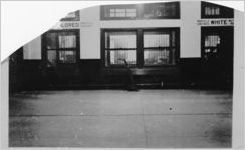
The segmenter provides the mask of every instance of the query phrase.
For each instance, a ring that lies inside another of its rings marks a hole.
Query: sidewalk
[[[55,91],[25,92],[14,95],[10,97],[10,142],[10,146],[59,147],[114,147],[133,148],[131,147],[143,148],[147,147],[154,148],[196,148],[219,147],[231,147],[232,101],[232,95],[227,92],[218,91],[190,90],[141,90],[138,92],[130,92],[119,90],[92,90],[88,91]]]

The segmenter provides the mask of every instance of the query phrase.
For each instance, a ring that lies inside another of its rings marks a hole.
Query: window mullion
[[[136,48],[137,52],[137,59],[136,57],[137,62],[137,66],[140,68],[142,68],[144,65],[144,42],[143,33],[143,29],[138,29],[137,32],[137,50]]]

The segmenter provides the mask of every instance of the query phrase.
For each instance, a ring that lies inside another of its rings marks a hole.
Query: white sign
[[[93,22],[80,22],[80,27],[92,27],[93,26]]]
[[[91,27],[93,26],[93,22],[67,22],[69,21],[65,22],[61,21],[63,22],[58,22],[54,27],[53,25],[52,29],[61,29],[59,30],[64,29],[77,29],[85,27]]]
[[[202,20],[197,20],[197,25],[204,26],[233,26],[234,24],[234,19],[200,19]]]
[[[53,29],[76,29],[80,28],[80,23],[78,22],[57,22],[59,23],[55,24],[56,25],[51,28]]]

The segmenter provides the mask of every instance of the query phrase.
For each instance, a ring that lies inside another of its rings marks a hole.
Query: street
[[[231,147],[232,119],[232,93],[225,91],[199,90],[141,90],[137,92],[130,92],[122,90],[84,90],[62,91],[42,91],[22,92],[10,96],[9,105],[9,146],[14,147],[75,147],[142,148],[216,148]]]

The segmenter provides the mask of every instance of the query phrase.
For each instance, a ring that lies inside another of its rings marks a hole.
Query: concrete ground
[[[232,105],[232,96],[231,92],[217,91],[193,90],[141,90],[137,92],[129,92],[121,90],[83,90],[81,91],[53,91],[23,92],[10,96],[9,141],[9,146],[20,147],[27,147],[31,146],[38,147],[118,147],[131,148],[135,147],[140,148],[186,148],[231,147]]]

